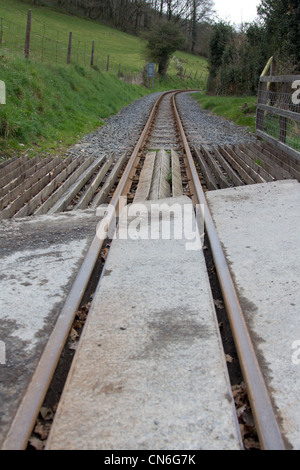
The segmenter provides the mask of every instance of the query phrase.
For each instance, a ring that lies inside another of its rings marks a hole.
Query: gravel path
[[[145,124],[152,107],[160,93],[154,93],[143,97],[123,109],[117,114],[105,120],[105,125],[98,130],[85,136],[75,145],[69,149],[68,154],[77,155],[95,156],[95,158],[115,152],[117,158],[122,155],[124,151],[133,149]],[[256,140],[255,136],[249,133],[245,128],[238,126],[223,118],[213,115],[209,111],[201,110],[199,105],[192,97],[190,93],[182,93],[177,98],[177,104],[183,119],[186,132],[191,142],[195,145],[201,143],[207,146],[219,144],[222,145],[226,144],[230,145],[254,141]]]

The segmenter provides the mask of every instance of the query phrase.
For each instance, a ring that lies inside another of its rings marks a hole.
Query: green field
[[[68,14],[48,7],[37,7],[29,2],[17,0],[0,0],[0,16],[3,20],[3,46],[8,48],[9,52],[16,51],[23,53],[28,8],[32,10],[31,52],[32,58],[41,61],[62,64],[66,62],[69,33],[72,32],[72,63],[85,66],[89,66],[92,46],[92,42],[95,41],[95,65],[102,71],[106,70],[107,56],[110,55],[110,70],[116,74],[120,64],[122,73],[131,73],[138,73],[145,65],[145,60],[143,56],[145,41],[135,36],[116,30],[98,22]],[[180,62],[187,75],[193,77],[207,74],[207,63],[206,59],[180,51],[174,54]],[[177,74],[176,62],[172,60],[168,74],[173,75]]]
[[[224,96],[211,96],[200,93],[193,95],[200,105],[202,109],[210,110],[214,114],[221,116],[233,122],[238,125],[248,127],[251,132],[255,131],[256,108],[257,96],[244,96],[240,97]]]
[[[54,151],[59,147],[69,146],[86,133],[102,125],[104,118],[116,113],[124,106],[148,92],[144,87],[128,84],[111,74],[102,74],[90,68],[88,69],[77,65],[63,66],[54,66],[28,61],[19,57],[5,55],[0,58],[1,72],[1,78],[6,84],[6,105],[0,105],[0,156],[9,156],[17,151],[33,155],[40,150]]]
[[[42,151],[54,153],[60,148],[65,148],[90,131],[102,125],[103,119],[115,113],[136,99],[150,92],[171,89],[204,89],[208,73],[208,64],[206,59],[180,51],[176,52],[172,58],[167,77],[163,79],[156,77],[153,89],[147,89],[141,80],[141,71],[146,64],[143,54],[145,43],[143,39],[117,30],[95,21],[69,14],[53,8],[42,6],[37,7],[27,0],[0,0],[0,79],[6,83],[6,105],[0,105],[0,159],[7,158],[15,153],[33,155]],[[256,96],[210,96],[203,93],[193,95],[201,107],[232,121],[236,124],[248,127],[250,131],[255,132]],[[24,49],[27,14],[30,7],[32,14],[31,46],[29,59],[24,58]],[[287,129],[287,140],[294,148],[299,148],[299,129],[290,123]],[[266,132],[278,138],[279,126],[277,121],[265,119]],[[69,32],[72,32],[72,45],[71,64],[66,64]],[[91,50],[93,40],[95,44],[94,68],[90,66]],[[118,78],[119,69],[123,79],[135,78],[135,82],[141,85],[134,85]],[[109,74],[107,70],[107,58],[109,54]]]
[[[53,153],[70,145],[85,134],[102,125],[103,119],[115,113],[136,99],[150,92],[171,89],[188,89],[203,88],[203,81],[207,74],[207,63],[205,59],[182,52],[177,52],[171,62],[169,73],[165,79],[155,80],[154,88],[149,89],[141,85],[133,85],[118,78],[117,74],[121,63],[121,76],[127,76],[138,77],[145,64],[143,53],[145,42],[141,39],[108,27],[100,23],[72,15],[47,7],[36,7],[27,1],[13,0],[0,0],[1,33],[0,66],[0,79],[6,83],[6,105],[0,105],[0,159],[7,158],[16,153],[32,155],[45,151]],[[32,11],[32,22],[30,56],[28,60],[24,58],[24,49],[27,14],[29,7]],[[73,33],[71,64],[66,64],[69,32]],[[90,64],[91,42],[95,40],[95,57],[94,68]],[[183,79],[178,76],[178,62],[187,76]],[[106,72],[107,55],[111,56],[109,73]],[[202,74],[202,83],[198,81]]]

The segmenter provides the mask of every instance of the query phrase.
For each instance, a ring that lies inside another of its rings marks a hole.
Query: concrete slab
[[[245,318],[251,334],[267,385],[273,399],[275,409],[282,432],[290,447],[300,450],[300,415],[299,400],[300,378],[300,327],[299,316],[300,294],[300,185],[295,179],[214,191],[206,194],[209,206],[233,276]]]
[[[152,450],[197,449],[241,449],[241,444],[222,345],[202,249],[198,246],[198,251],[187,250],[187,241],[191,235],[192,226],[182,239],[175,239],[172,229],[168,238],[162,240],[162,220],[168,219],[170,206],[177,204],[181,210],[186,206],[191,210],[191,200],[185,196],[158,201],[164,208],[152,215],[151,223],[158,229],[153,231],[154,239],[149,239],[148,212],[144,213],[139,206],[141,232],[135,236],[133,230],[129,239],[115,239],[112,244],[102,279],[99,284],[67,381],[46,446],[47,450],[62,449]],[[133,216],[126,221],[123,213],[120,225],[132,228],[136,222]],[[182,215],[175,211],[172,218],[175,228],[182,223]],[[145,205],[148,211],[153,202],[149,201]]]
[[[0,446],[4,439],[53,327],[90,243],[95,234],[95,228],[99,220],[93,211],[79,211],[52,216],[47,215],[7,220],[0,222],[0,339],[4,352],[0,365]]]

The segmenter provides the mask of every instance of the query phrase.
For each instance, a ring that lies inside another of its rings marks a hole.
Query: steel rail
[[[173,94],[174,111],[190,169],[199,202],[204,205],[205,222],[224,298],[235,340],[248,392],[262,447],[266,449],[285,449],[270,400],[257,360],[245,322],[234,286],[218,236],[215,228],[184,132],[175,103]],[[99,238],[96,234],[78,273],[35,371],[5,440],[2,446],[2,450],[20,450],[26,448],[32,430],[46,394],[71,327],[106,237]],[[170,92],[166,92],[160,96],[154,105],[146,124],[140,136],[123,174],[110,204],[117,210],[120,197],[123,192],[139,152],[147,136],[157,108],[162,98]],[[107,213],[107,233],[114,216]]]
[[[179,115],[176,105],[174,93],[172,98],[175,116],[183,145],[193,179],[194,186],[197,193],[197,197],[203,209],[203,215],[204,221],[211,247],[218,276],[235,343],[247,389],[248,394],[261,446],[263,450],[286,450],[276,418],[271,401],[255,352],[230,272],[205,196],[192,156]]]
[[[1,449],[2,450],[25,450],[32,431],[56,368],[70,330],[91,276],[106,237],[104,236],[100,238],[96,234],[91,244],[80,268],[44,350],[18,409]],[[162,98],[171,91],[162,94],[156,101],[152,109],[145,126],[131,155],[111,201],[110,203],[116,211],[118,207],[119,200],[139,152],[146,139],[156,111]],[[106,233],[108,232],[114,217],[112,212],[107,214],[107,224]]]

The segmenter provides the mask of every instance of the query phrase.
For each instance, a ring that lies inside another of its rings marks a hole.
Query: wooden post
[[[279,121],[279,141],[286,143],[287,135],[287,118],[282,116],[280,116]],[[283,96],[283,101],[286,103],[281,107],[284,109],[289,109],[289,100],[285,98],[285,97],[289,95],[290,91],[290,83],[286,82],[282,84],[281,94],[282,92]]]
[[[110,57],[108,54],[107,59],[107,65],[106,70],[108,73],[109,69],[109,57]]]
[[[70,32],[69,35],[68,53],[67,58],[67,64],[70,64],[71,62],[71,57],[72,41],[72,32]]]
[[[31,25],[31,9],[28,10],[27,20],[27,24],[25,42],[25,49],[24,47],[25,58],[29,58],[30,52],[30,43]]]
[[[95,43],[93,40],[92,44],[92,48],[91,59],[91,66],[95,65],[94,64],[94,53]]]
[[[121,64],[119,64],[118,73],[118,78],[120,78],[121,74]]]
[[[0,46],[2,49],[3,41],[3,19],[1,16],[1,23],[0,38]]]
[[[56,50],[55,54],[56,58],[56,65],[58,61],[58,40],[56,40]]]
[[[258,85],[258,89],[257,104],[266,104],[267,84],[267,82],[263,82],[260,80]],[[263,131],[264,129],[264,124],[265,112],[257,107],[256,116],[256,130]]]
[[[44,57],[44,36],[42,36],[41,43],[42,43],[41,50],[41,60],[43,63]]]

